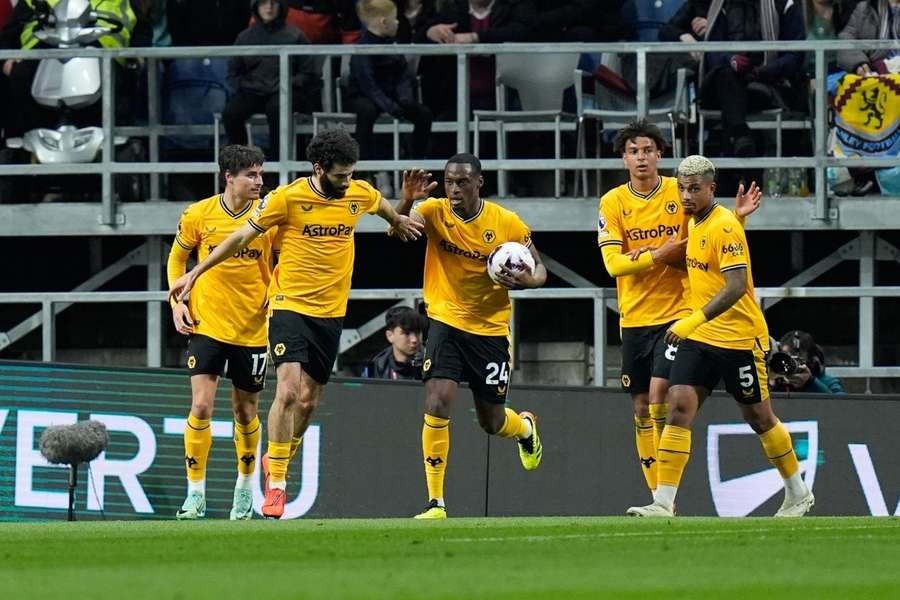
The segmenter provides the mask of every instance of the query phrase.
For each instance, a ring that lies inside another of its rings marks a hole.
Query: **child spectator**
[[[378,116],[383,113],[410,121],[414,125],[410,159],[421,159],[425,157],[433,118],[430,110],[415,99],[415,80],[403,55],[354,55],[350,62],[350,74],[347,91],[349,109],[357,115],[355,136],[360,146],[360,157],[364,160],[375,159],[373,128]],[[357,8],[364,28],[358,44],[394,45],[399,24],[396,5],[390,0],[362,0]]]

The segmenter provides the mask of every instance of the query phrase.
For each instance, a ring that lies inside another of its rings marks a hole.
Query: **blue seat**
[[[673,17],[683,4],[685,0],[627,0],[622,9],[624,20],[636,33],[635,41],[648,42],[658,42],[658,30]]]
[[[163,123],[167,125],[213,125],[215,113],[221,113],[231,94],[227,81],[227,59],[200,58],[173,59],[165,63],[161,86]],[[211,140],[209,135],[179,135],[167,136],[161,140],[163,148],[178,150],[199,150],[211,148]]]

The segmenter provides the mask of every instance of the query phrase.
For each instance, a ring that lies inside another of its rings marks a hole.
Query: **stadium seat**
[[[312,135],[316,136],[320,128],[340,127],[352,132],[355,128],[356,114],[351,112],[345,112],[343,108],[343,92],[346,86],[350,71],[350,55],[343,55],[341,59],[340,72],[333,82],[335,105],[333,112],[328,106],[324,111],[313,112],[312,117]],[[378,119],[373,130],[375,134],[383,133],[388,129],[392,135],[393,147],[392,159],[396,161],[400,161],[400,143],[401,123],[399,119],[383,113]],[[394,190],[400,191],[400,171],[394,170],[393,175]],[[421,89],[417,89],[418,96],[421,102]]]
[[[658,35],[659,28],[670,21],[684,3],[684,0],[670,0],[665,2],[658,0],[627,0],[622,7],[622,12],[625,22],[634,32],[634,40],[644,42],[659,42]]]
[[[580,55],[576,53],[550,53],[546,54],[499,54],[496,58],[497,110],[473,110],[474,154],[479,155],[480,131],[482,123],[489,122],[497,126],[497,159],[506,159],[506,123],[524,123],[532,130],[550,130],[554,132],[554,158],[562,159],[561,134],[564,129],[576,130],[575,115],[563,111],[563,95],[565,90],[571,86],[570,74],[578,64]],[[506,87],[514,89],[518,92],[522,110],[509,110],[506,105]],[[506,172],[498,169],[498,192],[501,197],[507,196]],[[561,171],[556,169],[554,185],[555,197],[561,197]]]
[[[601,124],[597,129],[596,144],[598,158],[602,156],[601,132],[621,129],[638,117],[637,98],[605,86],[591,73],[575,69],[574,79],[578,128],[577,153],[579,158],[586,157],[585,123],[592,119]],[[648,100],[646,119],[668,130],[670,134],[674,157],[680,157],[682,153],[681,143],[677,138],[677,123],[687,124],[695,113],[694,96],[694,86],[687,69],[681,68],[676,71],[677,76],[675,89],[668,93]],[[603,65],[616,73],[620,71],[614,56],[604,55]],[[581,170],[581,182],[586,194],[588,184],[586,170]],[[596,170],[597,194],[601,194],[601,170]],[[585,89],[586,80],[591,87]],[[578,191],[576,177],[576,196]]]
[[[214,122],[214,115],[223,111],[230,94],[227,82],[227,59],[194,58],[168,60],[165,65],[160,94],[162,101],[163,123],[171,125],[208,125]],[[168,147],[187,150],[198,150],[209,149],[209,137],[196,135],[186,136],[180,135],[164,137]]]

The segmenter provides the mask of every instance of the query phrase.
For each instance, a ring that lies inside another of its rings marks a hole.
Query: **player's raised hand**
[[[189,307],[185,302],[180,302],[175,304],[172,309],[173,321],[177,332],[184,335],[192,334],[194,330],[193,328],[195,324],[191,316]]]
[[[195,273],[196,269],[192,269],[181,276],[172,284],[168,294],[168,299],[171,304],[172,299],[180,303],[184,299],[191,290],[196,282],[197,276]]]
[[[741,218],[745,218],[757,210],[761,204],[762,192],[754,180],[745,192],[743,183],[740,183],[735,200],[735,214]]]
[[[438,184],[436,181],[432,181],[432,174],[422,169],[415,169],[403,172],[403,180],[401,194],[401,198],[405,200],[420,200],[428,197]]]
[[[651,250],[654,263],[661,263],[674,266],[684,264],[686,252],[687,238],[678,241],[674,234],[660,246]]]
[[[420,238],[424,228],[423,224],[405,215],[397,215],[397,221],[388,229],[388,236],[397,237],[402,241],[414,241]]]

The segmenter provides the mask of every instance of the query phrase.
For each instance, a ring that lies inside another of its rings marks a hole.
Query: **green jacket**
[[[119,31],[102,37],[99,41],[102,46],[108,48],[115,48],[128,47],[132,30],[136,21],[136,17],[130,5],[129,0],[91,0],[90,4],[99,15],[98,26],[123,24],[123,26]],[[34,15],[34,0],[20,0],[15,11],[20,14],[13,15],[20,18],[25,22],[20,37],[21,49],[30,49],[41,43],[33,34],[38,25]],[[52,9],[61,0],[46,0]]]

